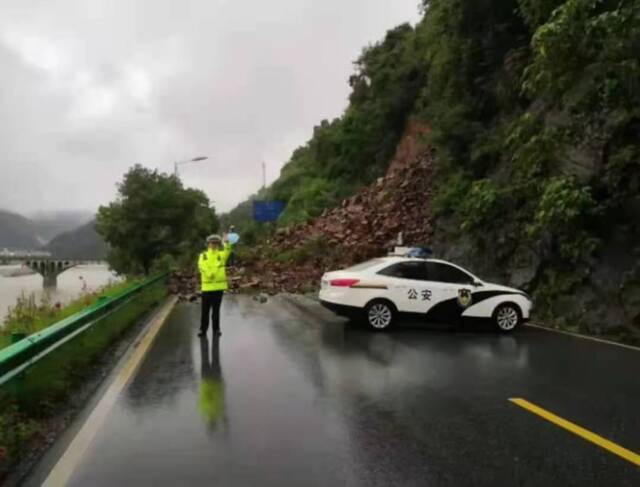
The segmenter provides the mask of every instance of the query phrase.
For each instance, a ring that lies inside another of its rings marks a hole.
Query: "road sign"
[[[255,220],[259,222],[269,222],[276,221],[280,215],[284,210],[287,202],[275,200],[273,201],[253,201],[253,215]]]

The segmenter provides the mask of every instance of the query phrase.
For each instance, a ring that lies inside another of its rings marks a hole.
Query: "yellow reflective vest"
[[[228,287],[226,275],[226,263],[232,251],[232,245],[225,242],[223,250],[214,250],[208,249],[201,253],[198,260],[198,267],[200,274],[202,291],[215,291],[226,290]]]

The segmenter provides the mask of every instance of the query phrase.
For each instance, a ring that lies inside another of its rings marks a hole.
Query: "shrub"
[[[575,262],[591,255],[598,245],[598,240],[588,232],[589,221],[597,212],[596,203],[588,186],[579,186],[574,179],[562,176],[549,179],[543,187],[543,191],[536,210],[533,224],[529,226],[528,231],[530,236],[539,236],[544,233],[549,233],[558,240],[561,256]]]
[[[462,222],[460,227],[464,230],[478,228],[490,222],[498,216],[500,212],[501,199],[493,183],[488,180],[485,179],[472,182],[469,190],[459,206],[459,212]]]
[[[440,188],[434,199],[433,205],[436,212],[441,215],[449,215],[454,213],[460,206],[471,185],[471,180],[461,173],[455,173],[447,178]]]

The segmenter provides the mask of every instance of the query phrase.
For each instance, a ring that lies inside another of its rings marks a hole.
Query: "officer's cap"
[[[220,243],[222,242],[222,238],[219,235],[215,234],[211,234],[213,235],[209,235],[206,239],[207,244],[212,243]]]

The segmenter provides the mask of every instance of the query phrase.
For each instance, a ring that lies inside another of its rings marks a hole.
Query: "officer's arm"
[[[230,242],[226,241],[224,244],[222,252],[222,258],[225,265],[232,251],[233,247],[233,246]]]

